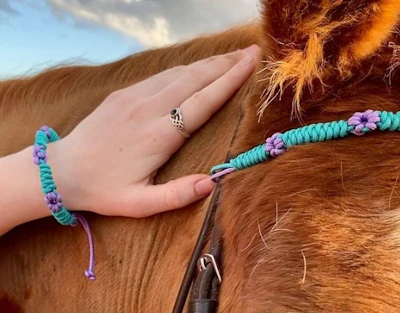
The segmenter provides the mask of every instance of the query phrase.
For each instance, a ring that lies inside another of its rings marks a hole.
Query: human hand
[[[252,46],[246,49],[200,61],[187,66],[181,66],[163,72],[137,84],[113,93],[90,115],[85,119],[67,136],[49,146],[49,164],[53,166],[55,181],[67,209],[91,211],[105,215],[137,217],[144,217],[166,211],[184,207],[210,194],[215,186],[208,175],[202,174],[191,175],[174,180],[162,185],[153,185],[153,181],[158,169],[185,143],[185,138],[170,122],[170,110],[180,107],[187,132],[191,134],[203,125],[243,84],[254,69],[260,50],[258,46]]]

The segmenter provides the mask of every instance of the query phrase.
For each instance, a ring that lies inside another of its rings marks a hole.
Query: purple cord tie
[[[271,157],[275,157],[281,155],[285,152],[285,144],[282,139],[283,138],[280,138],[281,133],[275,133],[274,135],[270,137],[266,140],[266,144],[265,148],[266,152],[268,152]]]
[[[236,171],[236,169],[232,167],[233,168],[229,168],[222,171],[218,172],[211,176],[211,180],[215,182],[216,182],[217,178],[219,178],[235,171]]]
[[[94,265],[95,261],[94,250],[94,244],[93,239],[89,225],[86,219],[82,216],[78,214],[75,214],[75,215],[77,219],[85,230],[87,234],[88,237],[90,254],[89,268],[84,272],[85,276],[91,280],[96,280],[96,276],[94,272]]]
[[[377,124],[375,124],[381,121],[380,117],[375,111],[371,110],[368,110],[363,113],[359,112],[356,112],[348,121],[348,125],[353,126],[355,126],[354,131],[353,129],[352,133],[358,136],[362,136],[363,135],[368,131],[377,129]]]

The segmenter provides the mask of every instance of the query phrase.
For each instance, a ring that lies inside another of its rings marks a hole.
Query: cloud
[[[0,11],[3,11],[7,13],[19,14],[19,12],[14,9],[10,6],[9,0],[0,0]]]
[[[235,0],[235,4],[230,0],[47,0],[57,11],[73,15],[77,20],[100,24],[115,30],[125,35],[133,37],[146,47],[154,47],[169,44],[180,40],[187,39],[199,34],[223,29],[232,25],[257,18],[258,10],[258,0]]]

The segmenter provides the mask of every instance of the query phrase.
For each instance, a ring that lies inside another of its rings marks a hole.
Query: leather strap
[[[217,301],[218,300],[200,299],[196,299],[198,300],[195,300],[190,303],[189,312],[198,313],[203,313],[216,312],[218,304]]]
[[[211,244],[211,253],[216,259],[217,264],[220,263],[220,256],[222,248],[222,238],[218,229],[214,227],[214,220],[218,205],[217,202],[221,186],[219,181],[218,181],[213,193],[205,218],[183,279],[172,313],[182,313],[184,309],[189,292],[195,276],[197,263],[206,244],[209,233],[212,228],[214,236]],[[194,286],[192,296],[192,300],[189,308],[191,313],[212,313],[217,312],[218,306],[218,292],[220,283],[213,267],[209,262],[204,270],[200,271],[200,277],[205,277],[196,279],[196,283],[198,287]],[[231,139],[230,148],[234,140],[243,116],[241,114],[237,126]],[[228,150],[225,162],[230,161],[230,154]]]
[[[206,263],[205,268],[201,269],[194,283],[193,287],[192,296],[189,309],[189,313],[216,313],[218,308],[219,288],[221,282],[219,280],[220,271],[219,267],[222,251],[222,242],[221,233],[218,227],[214,226],[212,233],[212,237],[210,251],[207,255],[211,255],[213,259]]]
[[[187,299],[188,294],[192,284],[196,270],[197,262],[201,255],[206,243],[209,231],[209,230],[213,228],[214,222],[214,217],[217,207],[217,200],[219,193],[220,186],[218,183],[214,190],[209,207],[207,212],[201,229],[194,249],[188,266],[185,273],[172,313],[182,313]]]

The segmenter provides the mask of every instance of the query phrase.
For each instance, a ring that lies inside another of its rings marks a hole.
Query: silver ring
[[[181,111],[180,112],[180,108],[174,108],[170,113],[170,119],[172,123],[178,130],[186,139],[190,138],[190,136],[185,130],[185,128]]]

